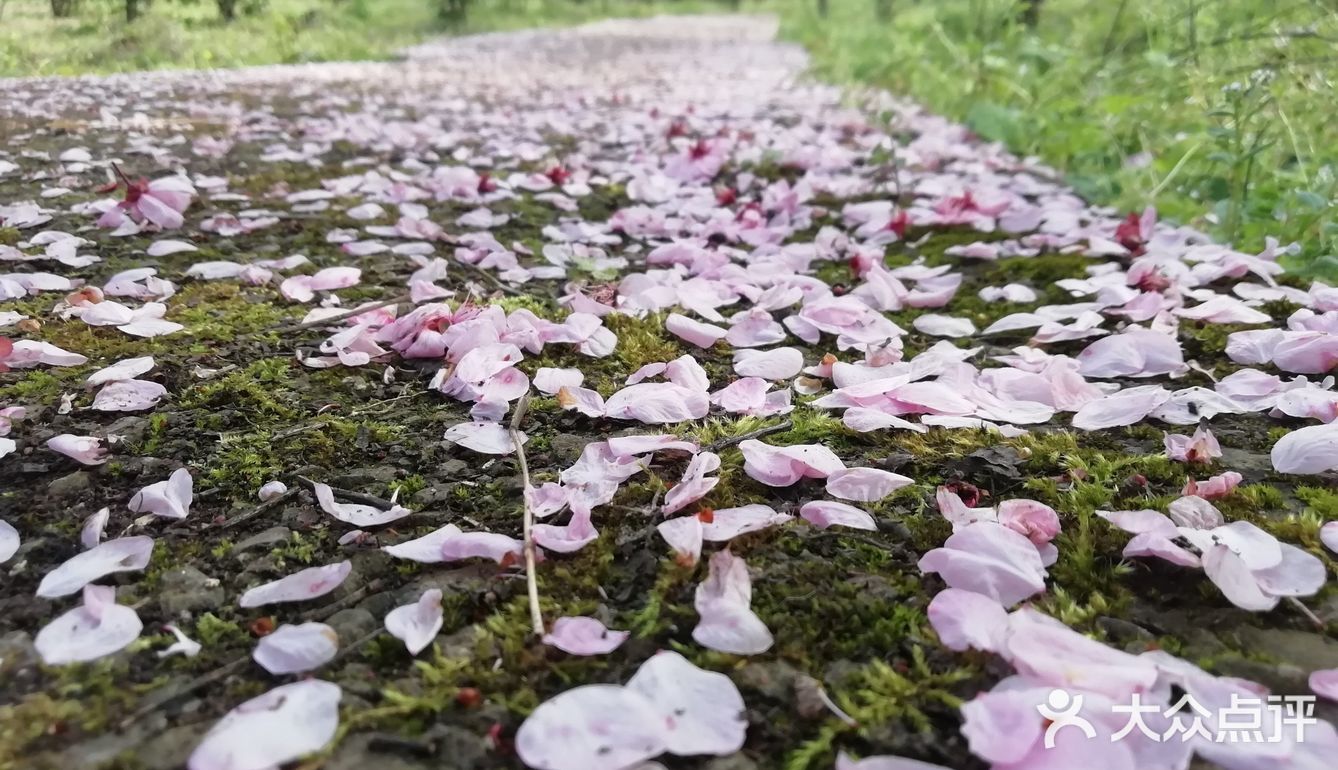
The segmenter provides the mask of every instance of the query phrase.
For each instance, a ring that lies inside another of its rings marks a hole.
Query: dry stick
[[[793,427],[793,421],[786,419],[780,423],[737,436],[720,440],[706,446],[705,451],[717,452],[721,449],[749,440],[784,431]]]
[[[411,295],[407,293],[389,299],[362,305],[358,307],[336,315],[301,323],[268,328],[265,332],[284,333],[331,325],[369,311],[411,300]]]
[[[524,292],[505,284],[498,278],[490,272],[475,265],[470,264],[457,259],[456,264],[461,267],[491,284],[497,289],[511,296],[525,296]]]
[[[523,487],[523,550],[525,561],[527,586],[532,627],[535,634],[541,637],[545,631],[539,600],[536,572],[536,554],[532,531],[534,518],[526,494],[530,488],[530,478],[521,433],[519,429],[528,407],[529,395],[527,394],[518,402],[509,426],[509,434],[516,452],[522,477]]]
[[[1300,600],[1295,597],[1287,597],[1287,600],[1307,618],[1317,629],[1322,630],[1326,629],[1326,623],[1317,616],[1305,605]]]
[[[394,505],[391,501],[373,495],[339,488],[331,486],[330,488],[334,496],[343,498],[350,501],[378,507],[388,509]],[[304,476],[296,475],[292,477],[314,492],[316,482]]]
[[[228,529],[247,522],[281,505],[296,496],[300,490],[296,488],[291,488],[276,497],[262,503],[250,511],[214,526],[219,529]]]

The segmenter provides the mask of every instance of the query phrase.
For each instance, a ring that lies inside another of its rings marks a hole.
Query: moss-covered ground
[[[0,516],[24,532],[24,551],[6,566],[0,594],[0,768],[95,766],[122,769],[176,766],[207,727],[236,703],[276,683],[248,658],[257,636],[274,622],[325,618],[341,631],[342,653],[318,674],[345,687],[340,741],[305,766],[518,767],[508,745],[516,727],[541,701],[576,684],[624,681],[649,654],[667,647],[731,676],[743,691],[750,725],[745,754],[759,768],[826,769],[838,751],[909,754],[957,767],[976,767],[957,731],[959,704],[1006,673],[984,656],[950,654],[937,643],[924,607],[943,584],[915,567],[951,530],[933,506],[934,489],[947,481],[973,485],[987,500],[1029,496],[1056,508],[1064,523],[1050,591],[1037,606],[1081,631],[1135,652],[1161,645],[1213,670],[1278,664],[1269,651],[1240,642],[1241,627],[1317,631],[1287,603],[1267,615],[1235,610],[1200,574],[1119,556],[1126,538],[1094,514],[1099,509],[1165,508],[1191,476],[1239,469],[1247,482],[1219,508],[1319,554],[1318,526],[1338,516],[1338,492],[1322,486],[1297,487],[1273,475],[1266,457],[1279,423],[1250,416],[1213,423],[1232,460],[1190,469],[1161,455],[1162,430],[1145,426],[1077,435],[1052,423],[1015,439],[975,430],[855,433],[799,395],[788,418],[716,417],[667,429],[707,444],[790,420],[768,443],[824,443],[851,465],[880,467],[912,477],[917,483],[870,507],[880,529],[863,533],[790,526],[739,537],[731,546],[753,573],[755,609],[777,637],[769,653],[749,659],[706,651],[692,641],[692,593],[706,569],[676,564],[654,532],[650,506],[682,473],[685,460],[664,454],[597,513],[600,539],[575,555],[552,554],[537,575],[544,616],[595,615],[634,636],[610,656],[574,659],[540,644],[529,631],[524,585],[516,569],[479,564],[425,566],[389,560],[377,546],[425,534],[447,523],[519,535],[522,488],[513,458],[485,458],[442,441],[444,429],[467,418],[467,407],[426,387],[437,365],[393,360],[358,368],[304,369],[293,352],[314,350],[326,335],[319,329],[287,331],[309,308],[282,299],[275,287],[180,280],[193,262],[306,254],[316,267],[350,263],[363,269],[362,284],[341,294],[345,304],[399,295],[412,266],[387,254],[352,258],[324,240],[328,229],[360,226],[343,213],[351,199],[332,201],[329,210],[232,238],[191,235],[199,252],[146,258],[147,236],[98,241],[101,263],[65,272],[97,285],[127,267],[151,265],[180,285],[167,317],[186,326],[180,334],[145,340],[47,315],[59,297],[47,294],[0,305],[41,320],[40,330],[20,334],[88,355],[87,366],[0,373],[0,403],[30,410],[12,434],[21,447],[0,466]],[[196,498],[188,520],[156,526],[157,550],[148,570],[109,579],[146,621],[145,634],[130,650],[95,663],[53,669],[37,664],[23,640],[65,608],[32,595],[40,576],[77,552],[77,530],[89,513],[110,505],[113,533],[132,527],[129,496],[182,465],[195,477]],[[976,231],[922,231],[886,250],[887,265],[951,262],[966,274],[952,310],[982,327],[1005,314],[1065,300],[1052,281],[1084,275],[1085,259],[1061,253],[986,262],[949,257],[947,248],[983,239]],[[579,366],[589,386],[608,396],[640,365],[692,353],[719,388],[734,377],[727,348],[690,349],[653,316],[606,319],[620,341],[612,357],[591,360],[559,345],[526,359],[523,368]],[[338,545],[341,529],[304,494],[252,518],[261,484],[299,475],[407,504],[417,513],[361,543]],[[251,202],[198,201],[208,211],[277,205],[285,192],[319,187],[344,158],[334,152],[322,166],[265,166],[256,146],[241,146],[225,160],[193,163],[192,173],[222,175]],[[562,411],[552,398],[535,397],[525,422],[530,470],[537,480],[554,479],[587,442],[644,428]],[[128,416],[91,413],[83,379],[98,366],[150,354],[170,395],[152,412]],[[352,559],[355,572],[337,593],[307,605],[241,610],[235,600],[243,589],[309,565]],[[427,586],[444,588],[445,625],[436,643],[416,659],[379,628],[386,610],[415,598]],[[722,449],[721,483],[699,506],[712,509],[760,501],[789,512],[821,493],[812,481],[777,491],[747,478],[738,449]],[[522,298],[505,294],[460,270],[442,283],[462,295],[559,320],[558,285],[539,281]],[[560,212],[526,197],[493,206],[513,218],[496,236],[540,248]],[[123,436],[108,464],[87,470],[41,449],[47,437],[67,433]],[[1232,368],[1221,354],[1228,327],[1188,328],[1187,354],[1222,374]],[[820,680],[857,725],[795,706],[806,675]],[[975,292],[1009,280],[1043,289],[1033,306],[984,302]],[[224,590],[169,615],[184,594],[173,572],[194,568]],[[95,136],[29,125],[24,149],[54,152]],[[205,645],[198,657],[155,657],[172,639],[157,628],[169,621]],[[628,202],[610,186],[583,201],[581,215],[601,222]],[[1338,598],[1330,590],[1308,602],[1332,634],[1338,633]],[[816,274],[833,285],[856,280],[844,263],[817,263]],[[31,182],[0,177],[0,202],[31,196]],[[452,222],[470,206],[426,201],[433,221]],[[1021,334],[992,339],[982,357],[1026,342]],[[75,230],[87,220],[60,213],[50,227]],[[394,166],[394,153],[363,148],[357,154]],[[777,176],[784,170],[763,164],[727,170]],[[822,344],[803,348],[809,364],[835,351]],[[934,342],[910,330],[907,354]],[[908,331],[918,310],[888,314]],[[80,189],[61,203],[98,197]],[[1052,352],[1077,352],[1079,342],[1053,346]],[[1190,372],[1185,385],[1209,382]],[[1271,308],[1279,324],[1290,309]]]

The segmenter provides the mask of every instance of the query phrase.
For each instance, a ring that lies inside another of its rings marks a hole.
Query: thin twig
[[[536,551],[533,536],[534,517],[529,503],[527,494],[531,486],[529,472],[520,429],[528,407],[529,395],[527,394],[518,402],[509,425],[509,434],[516,452],[523,482],[523,546],[532,630],[537,636],[542,636],[545,630],[539,600],[536,571]]]
[[[745,441],[784,431],[793,427],[793,422],[787,419],[779,423],[737,436],[719,440],[708,445],[703,449],[706,451],[717,452],[722,449]]]
[[[384,587],[384,580],[378,578],[373,580],[360,588],[349,593],[334,603],[302,613],[299,617],[305,622],[316,620],[322,620],[331,616],[337,612],[359,602],[367,596],[380,590]]]
[[[217,529],[229,529],[247,522],[271,510],[280,506],[295,497],[300,490],[296,488],[291,488],[278,496],[262,503],[250,511],[239,515],[216,526]]]
[[[395,503],[374,495],[343,489],[331,486],[330,488],[334,496],[343,498],[350,501],[378,507],[384,509],[390,509]],[[295,479],[314,492],[316,482],[304,476],[294,474]]]
[[[296,324],[278,326],[269,328],[264,332],[285,333],[299,331],[312,328],[333,325],[366,312],[401,303],[411,301],[411,295],[406,293],[386,300],[362,305],[358,307],[336,315]]]
[[[467,271],[483,279],[502,292],[512,296],[525,296],[524,292],[505,284],[498,278],[490,272],[475,265],[457,259],[456,264]]]
[[[1316,615],[1296,597],[1287,597],[1287,600],[1301,612],[1317,629],[1322,630],[1326,629],[1326,623]]]

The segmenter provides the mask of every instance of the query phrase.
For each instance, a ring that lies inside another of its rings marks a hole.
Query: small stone
[[[450,500],[456,484],[450,483],[444,484],[432,484],[420,490],[414,494],[412,501],[419,511]]]
[[[445,765],[437,764],[436,767],[445,767],[451,770],[476,770],[495,765],[490,760],[490,750],[485,736],[461,727],[450,725],[436,725],[425,733],[423,737],[435,743],[437,756],[447,759]]]
[[[442,463],[438,470],[440,476],[450,479],[465,475],[470,470],[470,465],[466,461],[456,458],[451,458]]]
[[[1149,645],[1155,641],[1155,635],[1135,623],[1117,618],[1103,616],[1096,619],[1096,624],[1113,644],[1122,647],[1131,652],[1142,652],[1147,650]]]
[[[134,753],[137,764],[149,770],[172,770],[183,766],[210,726],[207,722],[179,726],[168,729],[137,745]]]
[[[163,574],[160,588],[157,594],[159,606],[164,613],[172,617],[198,610],[214,608],[222,605],[225,599],[225,592],[219,581],[210,577],[194,567],[187,566],[169,571]]]
[[[92,475],[88,471],[80,470],[58,478],[49,483],[47,490],[49,495],[55,498],[73,497],[88,491],[92,485]]]
[[[259,549],[271,549],[288,540],[292,531],[282,526],[272,527],[236,543],[231,550],[231,556],[238,557],[249,551]]]
[[[570,464],[579,458],[586,445],[592,442],[589,437],[570,434],[557,434],[550,439],[550,451],[556,461],[563,466]]]
[[[1307,671],[1338,668],[1338,642],[1333,642],[1321,634],[1302,631],[1276,629],[1242,628],[1236,634],[1244,650],[1264,654]]]
[[[340,639],[340,646],[351,644],[364,637],[381,626],[372,613],[367,610],[359,608],[346,608],[333,614],[324,622],[336,631]]]
[[[105,428],[105,436],[121,436],[127,444],[138,444],[142,442],[149,425],[148,418],[130,415],[117,420]]]
[[[779,661],[775,662],[752,662],[738,670],[734,678],[740,688],[757,691],[769,699],[787,702],[792,699],[794,685],[801,672],[790,664]]]
[[[1213,667],[1214,673],[1220,676],[1230,676],[1257,682],[1266,686],[1273,694],[1309,694],[1308,679],[1309,672],[1292,665],[1267,663],[1245,658],[1227,656],[1217,659]]]

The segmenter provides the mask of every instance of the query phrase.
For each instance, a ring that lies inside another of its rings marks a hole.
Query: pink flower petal
[[[1338,521],[1332,521],[1324,524],[1320,530],[1320,539],[1324,546],[1336,554],[1338,554]]]
[[[570,522],[566,525],[536,524],[533,528],[534,542],[545,549],[560,553],[573,553],[583,548],[596,540],[599,534],[592,524],[589,510],[573,510]]]
[[[96,547],[101,541],[103,533],[109,518],[109,508],[104,507],[87,518],[81,530],[80,543],[86,550]]]
[[[1338,701],[1338,669],[1316,670],[1310,674],[1308,682],[1311,690],[1315,694],[1333,701]]]
[[[1028,539],[1012,530],[992,522],[977,522],[964,527],[948,538],[943,547],[930,551],[919,560],[921,571],[938,573],[950,587],[973,591],[994,599],[1004,606],[1011,606],[1044,590],[1046,572],[1036,548]]]
[[[79,553],[67,560],[44,576],[36,592],[38,597],[51,598],[65,596],[78,592],[88,584],[101,578],[118,572],[142,570],[148,565],[154,546],[154,539],[145,535],[111,540]]]
[[[720,479],[706,476],[706,474],[717,471],[721,463],[719,456],[711,452],[701,452],[693,457],[684,473],[682,480],[666,493],[664,503],[661,509],[664,514],[673,513],[705,496],[718,484]]]
[[[1083,430],[1094,430],[1131,425],[1142,420],[1158,407],[1171,398],[1171,392],[1159,386],[1141,386],[1123,390],[1114,394],[1087,402],[1075,413],[1072,422],[1073,427]]]
[[[948,588],[936,595],[927,608],[927,612],[930,622],[942,643],[951,650],[962,651],[971,648],[987,652],[997,652],[1007,631],[1008,616],[998,602],[991,598],[970,591]]]
[[[1027,537],[1030,541],[1039,546],[1050,542],[1059,534],[1061,527],[1058,515],[1052,508],[1037,501],[1026,499],[1010,499],[1000,503],[997,510],[998,522],[1004,526]]]
[[[640,694],[618,685],[597,684],[578,687],[562,693],[539,705],[522,724],[515,736],[515,748],[518,756],[527,766],[536,770],[622,770],[664,752],[667,740],[660,717],[653,704]],[[200,768],[190,770],[213,770]]]
[[[91,408],[96,411],[109,412],[119,412],[140,411],[153,408],[167,393],[166,387],[154,382],[139,380],[124,380],[110,383],[100,390],[93,401]]]
[[[841,469],[830,474],[826,482],[826,493],[838,498],[859,502],[877,502],[899,489],[915,483],[910,478],[886,471],[873,468],[862,467]]]
[[[286,577],[250,589],[243,594],[239,603],[242,608],[252,608],[269,604],[314,599],[329,593],[339,587],[352,571],[352,563],[347,561],[327,565],[307,568]]]
[[[1308,426],[1291,431],[1278,440],[1271,450],[1271,458],[1274,469],[1281,473],[1304,474],[1316,474],[1338,469],[1338,421],[1328,424]]]
[[[187,760],[187,770],[266,770],[280,766],[322,749],[333,740],[338,728],[341,691],[337,685],[312,678],[275,688],[236,707],[215,724]]]
[[[751,581],[745,562],[725,550],[713,554],[710,560],[708,577],[696,589],[694,604],[700,617],[699,623],[692,631],[694,640],[710,649],[741,655],[751,655],[763,653],[772,646],[774,639],[763,622],[751,609]]]
[[[777,349],[761,351],[753,350],[737,350],[734,359],[734,371],[742,377],[756,377],[772,381],[789,379],[797,375],[802,370],[804,363],[803,355],[797,348],[783,347]]]
[[[740,442],[739,447],[745,459],[745,473],[754,479],[770,486],[782,487],[792,485],[802,478],[825,478],[845,468],[844,463],[829,449],[821,445],[813,444],[808,445],[772,446],[755,439]]]
[[[704,538],[702,522],[698,516],[685,516],[661,522],[657,527],[658,532],[674,551],[678,562],[686,566],[696,564],[700,557]]]
[[[313,488],[313,492],[322,510],[341,521],[360,528],[368,528],[382,526],[406,517],[413,512],[396,504],[384,511],[369,505],[339,503],[334,500],[332,489],[326,484],[316,483]]]
[[[706,390],[697,391],[672,383],[640,383],[623,388],[612,395],[606,402],[606,415],[611,418],[637,421],[649,424],[668,424],[704,418],[710,408]]]
[[[748,723],[745,714],[745,704],[739,691],[729,677],[723,674],[698,668],[677,652],[661,651],[646,661],[626,684],[626,689],[641,694],[660,715],[666,747],[669,752],[680,756],[707,755],[725,756],[740,750],[744,745]]]
[[[155,365],[154,359],[150,356],[126,359],[91,374],[85,382],[90,388],[114,382],[132,380],[152,370]]]
[[[63,454],[85,465],[100,465],[106,463],[109,458],[109,454],[103,445],[103,440],[96,437],[67,434],[60,434],[47,441],[47,447],[53,451]]]
[[[728,330],[723,328],[692,319],[677,313],[672,313],[665,319],[665,329],[681,339],[700,348],[709,348],[726,335]]]
[[[507,428],[499,423],[491,422],[471,422],[458,424],[445,431],[445,439],[464,447],[483,454],[502,455],[511,454],[516,450]],[[521,432],[522,444],[526,443],[529,438]]]
[[[834,770],[949,770],[943,766],[902,757],[889,755],[871,756],[855,761],[844,752],[840,752],[837,758]]]
[[[847,504],[833,501],[811,501],[801,506],[799,516],[822,530],[832,526],[839,526],[876,532],[877,526],[872,516],[866,512]]]
[[[569,368],[565,369],[542,367],[537,370],[533,379],[534,386],[541,392],[554,395],[564,386],[578,387],[582,385],[585,374],[578,369]]]
[[[39,631],[34,639],[34,647],[46,665],[57,665],[94,660],[121,650],[136,640],[142,631],[142,622],[132,608],[114,603],[115,590],[110,587],[88,585],[83,588],[83,604],[57,617]]]
[[[0,565],[11,559],[21,545],[21,539],[19,533],[14,527],[4,520],[0,520]]]
[[[605,416],[607,407],[604,399],[597,391],[579,386],[565,385],[558,390],[556,395],[559,405],[565,410],[573,410],[588,417],[596,418]]]
[[[554,622],[552,631],[541,638],[544,644],[555,647],[571,655],[586,656],[606,654],[616,649],[630,636],[630,632],[610,630],[598,619],[586,617],[561,617]]]
[[[1255,611],[1267,611],[1273,609],[1279,601],[1278,597],[1265,594],[1254,576],[1240,556],[1225,545],[1214,545],[1204,551],[1202,558],[1202,563],[1205,574],[1216,584],[1226,598],[1240,608]]]
[[[442,594],[441,589],[430,589],[425,591],[415,603],[398,607],[388,613],[384,622],[386,630],[393,636],[403,641],[411,655],[416,655],[433,642],[443,625]]]
[[[309,622],[296,625],[282,625],[259,640],[252,656],[257,663],[271,674],[282,675],[306,672],[317,668],[333,659],[338,651],[338,635],[330,626],[316,622]]]
[[[150,513],[167,519],[180,520],[187,517],[193,498],[193,480],[188,470],[181,468],[173,472],[167,480],[155,483],[145,487],[134,495],[127,506],[131,511],[141,513]]]
[[[716,510],[709,513],[704,512],[697,517],[702,520],[702,537],[708,542],[726,542],[742,534],[758,531],[790,521],[794,517],[779,513],[769,506],[762,504],[750,504],[743,506]]]
[[[500,563],[510,563],[518,560],[523,556],[522,541],[499,533],[485,532],[461,532],[457,529],[455,533],[448,536],[441,543],[439,551],[441,561],[453,561],[471,558],[486,558]]]

